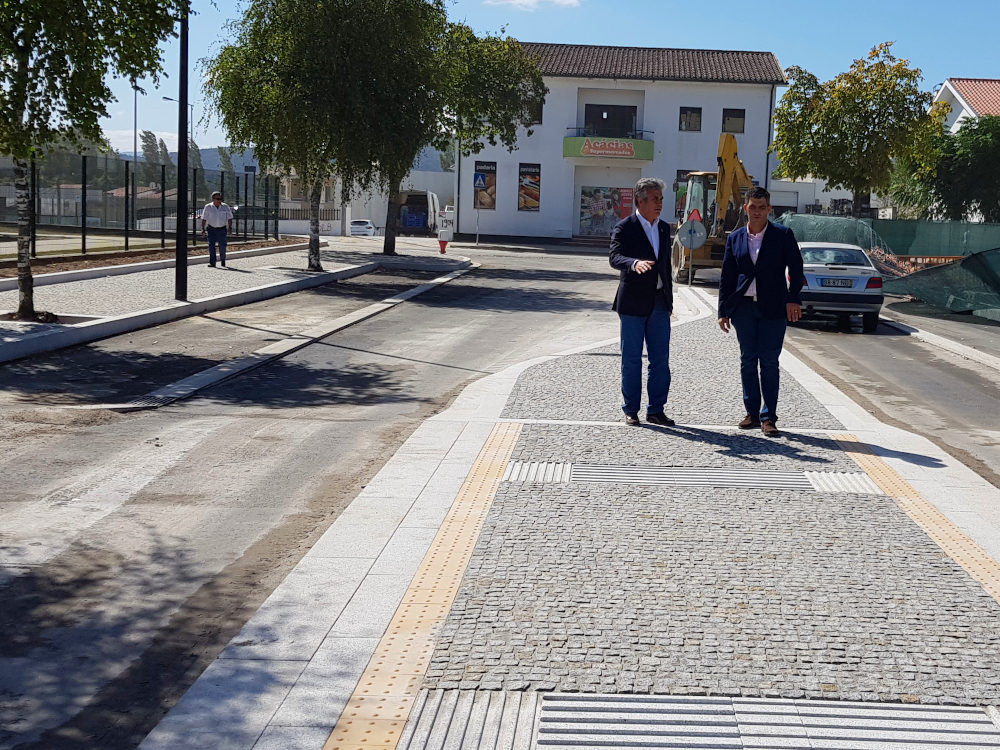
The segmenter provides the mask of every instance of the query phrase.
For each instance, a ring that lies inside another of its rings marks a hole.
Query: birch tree
[[[18,217],[18,278],[19,300],[16,316],[21,319],[38,319],[34,304],[30,257],[30,200],[27,169],[33,155],[40,159],[53,144],[101,140],[99,119],[107,115],[107,104],[114,98],[105,80],[109,73],[133,81],[149,76],[155,82],[162,71],[158,45],[173,33],[174,21],[189,8],[189,0],[130,0],[126,9],[112,0],[19,0],[3,3],[0,25],[0,154],[12,156]]]

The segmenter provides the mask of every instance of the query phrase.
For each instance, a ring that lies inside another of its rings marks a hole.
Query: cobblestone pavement
[[[680,423],[699,425],[736,425],[744,416],[739,375],[739,352],[734,333],[724,334],[719,330],[714,316],[674,327],[671,337],[671,386],[665,412]],[[533,367],[520,378],[511,395],[502,416],[509,419],[547,419],[601,421],[621,420],[620,365],[619,348],[616,344],[547,362]],[[782,371],[778,414],[781,428],[843,429],[841,423],[795,380]]]
[[[888,496],[858,494],[574,483],[501,483],[453,607],[442,628],[424,683],[424,688],[720,695],[982,705],[1000,701],[1000,606],[917,527]],[[860,471],[832,440],[820,433],[795,433],[794,426],[841,430],[841,424],[789,376],[782,380],[783,427],[792,431],[784,440],[769,440],[728,427],[740,414],[735,340],[705,345],[716,321],[708,319],[674,328],[672,355],[674,382],[667,411],[680,422],[721,428],[636,428],[614,425],[525,424],[512,459],[650,466],[755,467],[765,482],[767,471]],[[613,347],[549,361],[523,372],[503,415],[509,419],[618,420],[617,361]],[[724,407],[718,393],[733,393],[733,408]]]

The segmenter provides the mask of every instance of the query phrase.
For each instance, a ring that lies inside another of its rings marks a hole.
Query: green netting
[[[898,220],[878,220],[871,220],[872,229],[884,239],[893,252],[901,255],[936,256],[965,256],[1000,246],[1000,224]]]
[[[964,312],[994,309],[1000,309],[1000,247],[983,251],[946,265],[935,266],[898,278],[886,280],[884,288],[889,294],[911,295],[936,306],[957,312]]]
[[[838,217],[788,212],[774,221],[791,228],[799,242],[837,242],[856,245],[868,250],[874,247],[890,248],[871,227],[870,222],[846,217]]]
[[[915,267],[901,259],[896,258],[887,242],[872,228],[870,220],[861,220],[848,217],[836,217],[788,212],[774,221],[791,228],[799,242],[830,242],[856,245],[865,249],[881,273],[887,277],[895,277],[904,275],[913,271]]]
[[[775,221],[791,227],[800,241],[818,241],[841,242],[859,245],[867,249],[878,247],[898,255],[931,256],[965,256],[1000,246],[1000,224],[994,224],[946,221],[942,222],[907,220],[861,219],[810,214],[786,213]]]

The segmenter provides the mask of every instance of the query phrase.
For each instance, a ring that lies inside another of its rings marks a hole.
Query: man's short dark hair
[[[770,192],[763,187],[759,186],[754,186],[749,191],[747,195],[747,202],[751,199],[760,199],[762,198],[766,200],[768,205],[770,205]]]

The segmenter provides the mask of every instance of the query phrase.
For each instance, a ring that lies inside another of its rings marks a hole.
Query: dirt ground
[[[113,265],[118,265],[159,260],[174,260],[175,250],[169,247],[165,249],[157,248],[95,253],[43,257],[32,259],[32,273],[50,273]],[[243,250],[297,244],[302,242],[302,238],[288,238],[279,240],[265,240],[243,243],[231,242],[227,245],[232,250]],[[0,261],[0,277],[17,277],[16,261],[12,260]],[[188,247],[189,256],[207,255],[207,246],[203,241],[197,245]]]

